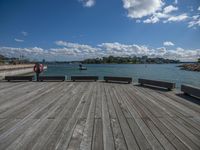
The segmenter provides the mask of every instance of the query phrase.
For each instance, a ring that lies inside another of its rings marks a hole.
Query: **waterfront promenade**
[[[96,150],[100,149],[109,150],[119,149],[123,150],[146,149],[156,149],[160,150],[164,149],[173,150],[177,149],[181,150],[188,149],[200,150],[200,105],[189,101],[184,97],[178,95],[173,91],[167,91],[137,86],[130,84],[121,84],[98,82],[6,82],[0,82],[0,149],[26,150],[32,149],[36,150],[45,149],[78,149],[87,150],[91,149]],[[190,97],[190,100],[196,100]]]

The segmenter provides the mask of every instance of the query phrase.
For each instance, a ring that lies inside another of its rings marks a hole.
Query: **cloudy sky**
[[[200,0],[0,0],[0,54],[18,57],[22,55],[31,59],[64,60],[81,60],[87,58],[99,57],[111,55],[120,56],[141,56],[146,55],[150,57],[160,57],[174,59],[178,59],[184,61],[195,61],[200,55]]]

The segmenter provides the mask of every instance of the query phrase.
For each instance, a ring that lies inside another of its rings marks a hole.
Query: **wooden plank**
[[[101,88],[102,94],[101,93],[102,99],[102,113],[103,129],[103,136],[104,150],[114,150],[115,148],[114,142],[113,135],[111,127],[110,118],[108,108],[108,106],[105,93],[104,88],[104,84],[101,84]]]
[[[100,86],[101,85],[97,84],[97,93],[96,97],[97,103],[96,101],[95,116],[95,120],[94,127],[93,138],[92,149],[95,150],[103,150],[104,146],[103,141],[103,129],[102,114],[102,107],[101,92]]]
[[[96,103],[95,116],[96,119],[101,119],[102,117],[102,106],[101,95],[101,91],[100,86],[101,85],[97,84],[97,94],[96,98],[97,102]]]
[[[1,134],[0,139],[0,149],[4,150],[7,147],[16,139],[26,130],[37,120],[31,119],[31,120],[25,121],[19,125],[15,127],[16,128],[12,130],[12,131],[4,133],[5,134]]]
[[[34,83],[30,82],[25,84],[27,85],[25,86],[23,86],[19,88],[17,88],[13,90],[12,89],[12,94],[9,90],[9,92],[3,92],[1,93],[0,91],[0,106],[3,107],[3,105],[8,103],[8,102],[13,104],[14,103],[16,98],[21,97],[36,90],[42,88],[40,87],[45,87],[45,85],[43,84],[37,85]]]
[[[24,123],[29,122],[29,120],[36,120],[34,123],[35,124],[32,124],[28,126],[33,128],[34,127],[36,127],[33,125],[37,125],[35,123],[37,123],[41,121],[37,119],[33,119],[30,117],[34,114],[30,114],[25,118],[20,121],[20,122],[15,125],[15,127],[16,129],[16,126],[20,126],[18,128]],[[12,129],[11,127],[11,129],[4,133],[3,136],[5,133],[5,137],[6,136],[14,134],[16,134],[11,132],[15,131],[14,132],[16,131]],[[20,144],[22,142],[20,139]],[[18,130],[17,128],[16,132]],[[24,137],[24,136],[25,135],[21,136]],[[25,134],[26,136],[26,131]],[[5,139],[7,139],[6,137]],[[16,145],[18,145],[17,143]]]
[[[77,128],[75,128],[79,118],[79,114],[80,115],[85,104],[84,102],[83,104],[84,95],[83,95],[77,99],[79,99],[79,102],[76,108],[75,109],[73,114],[67,113],[69,114],[65,115],[64,122],[66,122],[62,124],[65,125],[59,129],[57,129],[59,130],[54,132],[58,134],[54,138],[50,137],[52,138],[45,144],[44,148],[51,149],[67,149],[68,145],[69,147],[70,139],[71,139],[73,135],[73,131],[76,135],[77,131]],[[55,143],[55,145],[52,145],[52,143]],[[73,112],[71,109],[70,112]],[[58,142],[55,141],[57,140]]]
[[[137,149],[135,150],[139,149],[138,144],[137,144],[135,136],[133,135],[131,131],[129,126],[128,125],[127,121],[121,109],[120,108],[119,103],[116,101],[118,100],[114,101],[113,102],[115,109],[120,125],[125,139],[128,149]],[[118,99],[118,97],[117,93],[113,88],[111,92],[115,93],[114,94],[115,99]]]
[[[85,107],[91,103],[87,103],[87,101],[92,102],[88,100],[91,99],[92,99],[93,86],[91,86],[87,89],[89,89],[88,92],[85,92],[85,96],[83,102],[84,104],[85,102],[81,115],[78,120],[75,128],[73,132],[73,134],[69,143],[69,145],[67,149],[70,149],[68,150],[72,149],[75,150],[73,149],[78,149],[76,150],[80,149],[80,145],[82,140],[83,140],[83,136],[86,123],[86,118],[83,116],[82,115],[84,111],[85,113],[86,109],[84,109],[88,107]]]
[[[26,131],[23,135],[16,140],[11,146],[15,147],[17,149],[24,149],[24,150],[28,149],[32,149],[32,148],[36,143],[38,139],[48,131],[45,130],[48,130],[53,123],[55,126],[55,123],[59,122],[58,119],[48,119],[48,116],[54,114],[54,110],[60,105],[57,104],[63,105],[63,102],[67,99],[71,97],[71,95],[69,91],[65,96],[60,98],[61,99],[57,99],[57,103],[54,108],[49,109],[49,111],[48,115],[44,114],[42,114],[41,119],[38,119],[38,122],[32,126],[31,130],[30,131]],[[67,91],[73,88],[71,87],[73,86],[67,86],[66,89]],[[52,140],[54,136],[51,136],[51,138]],[[77,88],[76,86],[75,88]],[[69,102],[68,100],[67,102]]]
[[[27,82],[21,82],[19,83],[15,84],[17,83],[8,83],[12,86],[10,86],[6,88],[1,89],[0,92],[1,95],[7,92],[10,92],[16,89],[20,89],[22,87],[27,86],[27,84],[31,84],[32,82],[31,83]],[[4,84],[3,82],[2,84]],[[11,85],[13,84],[13,86]]]
[[[188,149],[174,134],[159,121],[158,118],[162,118],[163,117],[158,117],[154,116],[152,112],[149,110],[153,109],[150,107],[152,106],[148,107],[148,101],[145,101],[145,98],[144,100],[140,100],[140,97],[134,95],[134,103],[135,101],[134,105],[136,109],[140,109],[138,110],[139,112],[143,111],[147,114],[147,118],[151,119],[153,122],[166,138],[172,143],[175,148],[181,150]],[[171,147],[172,147],[173,150],[173,147],[171,146],[170,147],[169,143],[166,145],[164,146],[168,146],[171,150]],[[158,140],[162,140],[163,138],[164,137],[159,138],[158,136]],[[132,93],[130,97],[133,95]],[[127,91],[129,90],[124,89]],[[146,123],[148,124],[147,120]],[[143,104],[140,104],[141,103]],[[162,144],[162,141],[161,142]]]
[[[179,124],[175,119],[171,118],[167,118],[168,121],[179,130],[187,137],[195,144],[200,148],[200,139],[199,139],[193,134],[185,128],[181,125],[183,124]]]
[[[75,128],[74,129],[73,134],[69,143],[69,145],[67,149],[70,150],[78,150],[80,149],[80,145],[83,138],[83,134],[85,126],[86,120],[87,119],[79,118],[79,120],[78,120]]]
[[[6,131],[8,133],[12,131],[13,131],[13,127],[15,130],[15,127],[19,125],[19,126],[25,122],[25,120],[26,122],[28,118],[31,119],[30,117],[31,117],[33,113],[30,113],[29,115],[22,119],[16,119],[19,121],[15,123],[17,124],[13,124],[12,122],[13,118],[18,118],[16,116],[9,118],[9,117],[5,120],[4,125],[1,124],[1,126],[6,126],[7,127],[3,129],[5,130],[1,130],[1,134],[2,134]],[[14,116],[14,113],[13,114]],[[17,116],[17,113],[16,114]],[[14,125],[16,126],[13,126]]]
[[[37,140],[41,135],[41,133],[44,133],[48,127],[49,124],[47,124],[45,123],[48,122],[49,122],[47,118],[47,115],[44,115],[44,118],[40,119],[36,119],[37,121],[33,124],[31,125],[31,129],[24,132],[25,133],[21,135],[11,146],[12,148],[12,146],[19,149],[25,149],[30,146],[32,147]],[[42,128],[44,123],[45,125],[46,124],[45,130],[44,128],[42,131],[39,130],[41,126]],[[26,119],[26,121],[32,118],[30,118],[30,117]]]
[[[77,120],[78,119],[75,119],[80,112],[83,106],[83,104],[81,100],[82,94],[78,95],[72,92],[67,99],[71,100],[69,102],[60,114],[55,119],[55,120],[46,131],[38,140],[36,144],[34,145],[33,149],[37,150],[38,149],[45,149],[43,148],[52,149],[59,149],[62,147],[67,147],[73,131],[74,125],[75,127],[76,122],[73,122]],[[81,86],[77,89],[74,89],[80,91],[83,90],[85,87],[86,86]],[[71,133],[70,135],[68,131],[72,132]],[[69,129],[70,127],[71,131],[67,129]],[[64,99],[66,100],[66,96]],[[69,136],[68,138],[65,136]],[[65,141],[64,139],[65,137]]]
[[[74,132],[70,141],[68,149],[80,149],[80,146],[83,139],[84,129],[85,129],[87,117],[90,114],[88,114],[92,99],[92,95],[94,88],[93,90],[93,85],[91,84],[89,88],[86,88],[90,90],[89,91],[85,91],[86,95],[83,102],[85,103],[84,107],[78,121],[76,126],[74,130]],[[76,134],[77,133],[79,134]]]
[[[134,97],[134,101],[131,102],[135,102],[134,105],[139,114],[141,114],[143,115],[141,116],[145,116],[143,114],[145,114],[146,114],[145,117],[142,117],[142,119],[154,135],[157,138],[164,148],[169,149],[175,149],[169,142],[156,126],[154,125],[150,119],[152,117],[149,117],[149,111],[148,113],[144,111],[145,109],[145,107],[143,107],[147,104],[145,102],[144,105],[137,102],[139,102],[142,100],[138,100],[137,97]],[[136,135],[138,135],[136,139],[139,139],[138,144],[139,143],[140,143],[140,147],[143,149],[147,149],[149,145],[147,142],[145,146],[145,143],[142,143],[140,142],[144,140],[140,140],[141,136],[142,138],[141,134],[140,134],[136,132]],[[123,89],[126,91],[127,91],[129,90],[125,88]],[[129,93],[127,92],[128,94],[126,95],[129,95]],[[131,97],[133,95],[132,93]],[[141,107],[143,108],[140,108]]]
[[[164,125],[179,138],[189,149],[198,150],[199,150],[199,147],[196,145],[186,136],[175,127],[167,120],[164,118],[159,118],[160,121],[164,123],[162,124],[166,124]]]
[[[121,93],[122,92],[123,94],[119,94],[117,95],[117,99],[116,99],[124,115],[127,119],[129,118],[130,119],[134,117],[130,114],[130,113],[123,99],[124,94],[124,92],[123,91],[117,91]],[[112,88],[116,89],[115,87]],[[118,87],[117,89],[120,90]],[[114,95],[111,96],[114,97]],[[112,93],[111,91],[110,94]]]
[[[191,97],[190,98],[189,97],[190,101],[186,99],[183,97],[178,96],[177,93],[173,92],[165,92],[157,91],[160,93],[166,96],[167,97],[168,97],[173,100],[186,106],[187,107],[188,107],[193,110],[194,110],[199,113],[200,113],[200,105],[195,104],[193,101],[195,99],[196,101],[196,99]]]
[[[124,100],[131,114],[134,118],[137,124],[145,137],[153,149],[163,149],[163,147],[162,146],[154,136],[151,131],[144,122],[141,117],[136,110],[137,110],[136,106],[135,105],[130,103],[130,102],[134,101],[132,100],[125,94],[124,96]]]
[[[33,101],[35,100],[36,101],[38,97],[44,96],[55,89],[53,88],[56,88],[56,85],[55,87],[51,87],[45,86],[33,91],[34,92],[28,93],[22,97],[17,98],[12,102],[8,101],[5,106],[1,106],[4,108],[0,108],[3,110],[1,114],[0,113],[0,118],[5,118],[10,116],[8,115],[16,115],[16,110],[21,110],[21,108],[29,104]],[[11,107],[13,109],[10,109]],[[7,109],[8,107],[9,109]]]
[[[129,90],[129,94],[128,92],[127,95],[130,95],[130,99],[131,97],[136,98],[138,95],[138,99],[140,99],[142,101],[146,101],[146,104],[147,102],[150,106],[148,107],[152,108],[149,110],[157,117],[163,117],[167,115],[174,116],[163,107],[154,101],[154,99],[149,98],[151,97],[146,96],[146,95],[145,91],[144,93],[142,93],[139,91],[134,90],[134,92],[131,88],[127,89]],[[146,117],[148,118],[147,114],[146,113],[142,113],[144,112],[142,111],[137,112],[144,118]],[[123,91],[126,92],[125,90]],[[123,88],[125,89],[127,88]],[[133,94],[130,94],[131,93]]]
[[[200,131],[195,128],[189,124],[189,123],[184,120],[183,120],[180,118],[176,118],[176,121],[180,123],[178,124],[180,124],[185,128],[188,130],[199,139],[200,139]]]
[[[103,130],[102,119],[95,119],[94,127],[93,140],[92,149],[95,150],[102,150],[104,149],[103,138]]]
[[[94,128],[94,124],[95,110],[96,100],[94,96],[93,94],[91,104],[89,109],[88,116],[87,118],[85,127],[83,135],[83,140],[81,142],[80,149],[87,150],[91,149],[92,148],[93,132]],[[93,87],[94,91],[93,93],[97,94],[96,93],[96,85]]]
[[[171,109],[169,110],[173,109],[175,111],[174,115],[176,116],[178,112],[182,114],[186,117],[189,117],[194,116],[199,117],[199,114],[191,109],[190,109],[187,107],[181,104],[176,102],[169,98],[160,94],[159,93],[149,89],[148,90],[146,89],[141,89],[142,92],[145,96],[148,92],[148,96],[153,98],[157,102],[164,107]]]
[[[151,149],[151,145],[149,144],[146,138],[143,134],[139,127],[138,126],[134,119],[132,119],[128,118],[127,120],[131,129],[133,133],[136,138],[138,144],[141,150]]]
[[[150,119],[142,119],[144,120],[146,124],[152,132],[162,145],[164,148],[165,149],[175,150],[176,149],[168,140],[162,133],[154,124]]]
[[[121,149],[126,150],[127,148],[127,147],[124,137],[123,133],[122,133],[120,125],[118,120],[117,117],[112,101],[115,100],[114,97],[113,93],[111,92],[110,91],[111,88],[113,88],[113,84],[112,86],[111,84],[109,88],[106,87],[105,89],[105,93],[108,106],[109,113],[110,115],[111,125],[114,141],[115,145],[115,149]],[[106,83],[105,86],[107,86]]]
[[[37,111],[35,110],[39,108],[38,105],[39,102],[41,104],[40,108],[41,107],[43,106],[41,105],[45,105],[45,101],[40,101],[42,100],[38,99],[39,97],[43,98],[47,96],[51,97],[52,96],[47,94],[49,93],[53,94],[58,93],[58,92],[61,88],[62,87],[58,88],[55,87],[57,86],[53,87],[41,93],[38,93],[36,97],[31,98],[31,101],[25,101],[22,103],[18,105],[13,109],[10,111],[4,113],[0,115],[2,119],[3,118],[14,118],[12,117],[17,118],[23,118],[31,112],[29,111]],[[38,90],[37,92],[39,92]]]
[[[183,108],[181,110],[180,107],[182,106],[175,107],[174,109],[174,105],[169,103],[168,104],[168,100],[171,101],[173,101],[168,99],[167,100],[163,100],[163,98],[165,99],[167,98],[165,97],[160,97],[155,91],[148,89],[147,91],[147,88],[144,92],[144,93],[148,93],[149,98],[150,97],[154,97],[152,98],[158,102],[158,103],[164,107],[165,107],[165,110],[168,111],[172,112],[175,115],[173,116],[177,116],[179,117],[190,124],[198,130],[199,130],[199,126],[200,124],[194,120],[199,120],[199,115],[197,114],[194,115],[196,116],[192,116],[192,115],[187,113],[187,111],[188,107],[185,112]]]

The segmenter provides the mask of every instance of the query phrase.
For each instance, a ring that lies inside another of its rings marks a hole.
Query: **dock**
[[[124,84],[108,83],[97,81],[99,82],[0,82],[0,149],[3,150],[7,149],[12,150],[62,150],[66,149],[71,150],[129,150],[145,150],[150,149],[165,150],[184,150],[189,149],[196,150],[200,150],[200,105],[193,102],[193,99],[186,99],[186,96],[182,96],[173,91],[168,91],[138,86],[131,84]]]

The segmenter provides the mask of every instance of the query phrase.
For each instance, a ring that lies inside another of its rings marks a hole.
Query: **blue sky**
[[[159,57],[177,59],[184,61],[196,60],[200,55],[200,0],[109,0],[0,0],[0,53],[7,56],[16,56],[23,55],[31,59],[64,60],[77,60],[94,57],[99,57],[111,55],[122,56],[141,56],[146,55],[150,57]]]

